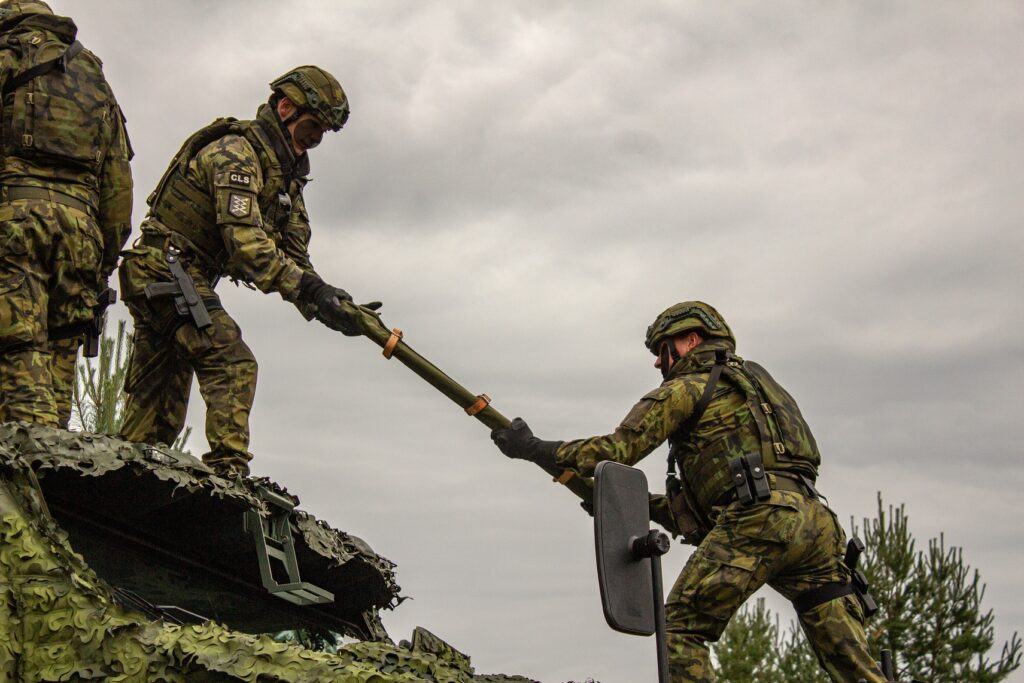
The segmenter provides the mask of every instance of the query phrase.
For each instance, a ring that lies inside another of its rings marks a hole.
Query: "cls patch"
[[[231,184],[245,188],[250,188],[252,185],[252,179],[251,174],[234,171],[233,172],[229,172],[228,179]]]
[[[228,211],[231,215],[237,218],[242,218],[248,216],[251,211],[252,198],[241,194],[231,193],[229,196]]]

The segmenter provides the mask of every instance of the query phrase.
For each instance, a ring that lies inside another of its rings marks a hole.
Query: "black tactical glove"
[[[558,467],[556,459],[556,450],[564,442],[542,440],[535,436],[525,421],[517,417],[512,421],[510,428],[501,430],[492,430],[491,435],[492,440],[503,454],[510,458],[528,460],[548,469]]]
[[[331,329],[341,332],[347,336],[356,336],[360,334],[357,324],[341,305],[340,301],[352,301],[352,297],[344,290],[327,284],[316,273],[304,272],[301,279],[298,297],[300,302],[311,304],[315,307],[314,315],[316,319]]]

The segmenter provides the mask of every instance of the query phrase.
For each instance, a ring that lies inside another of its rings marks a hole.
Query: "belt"
[[[169,243],[179,249],[186,260],[192,263],[209,282],[214,287],[221,274],[220,270],[215,265],[204,259],[196,257],[195,251],[189,246],[185,246],[181,243],[188,242],[183,238],[175,240],[173,235],[148,231],[142,233],[141,237],[135,243],[141,246],[150,247],[165,250]]]
[[[774,471],[776,472],[767,472],[771,488],[775,490],[785,491],[797,493],[809,498],[814,499],[818,498],[819,494],[813,487],[813,485],[809,486],[800,475]]]
[[[168,242],[168,236],[163,234],[148,232],[143,232],[137,243],[142,246],[157,248],[163,249]]]
[[[799,477],[799,475],[784,473],[776,471],[769,471],[767,474],[771,490],[792,492],[799,494],[811,499],[816,499],[818,496],[817,491],[809,488]],[[735,489],[730,489],[717,500],[713,505],[720,506],[729,504],[737,499],[737,494]]]
[[[90,215],[94,215],[94,209],[90,204],[62,192],[48,188],[27,186],[4,186],[2,195],[5,202],[23,199],[37,199],[50,201],[70,207]]]

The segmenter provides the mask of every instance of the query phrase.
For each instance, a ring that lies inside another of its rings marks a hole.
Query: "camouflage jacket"
[[[86,48],[67,62],[66,72],[57,68],[13,88],[14,80],[31,68],[61,56],[75,39],[77,29],[72,19],[51,15],[29,15],[0,28],[0,87],[4,92],[2,103],[2,155],[0,159],[0,185],[49,188],[91,206],[104,238],[103,274],[108,275],[116,265],[119,252],[130,232],[132,204],[131,150],[122,113],[102,72],[102,62]]]
[[[268,105],[260,106],[255,121],[218,120],[188,138],[148,200],[151,210],[142,225],[143,231],[165,235],[197,263],[211,283],[223,275],[251,284],[265,292],[280,292],[285,299],[295,302],[303,272],[313,270],[308,251],[311,231],[302,193],[309,169],[307,154],[296,158],[277,121],[276,115]]]
[[[704,412],[692,429],[685,428],[704,391],[718,351],[733,352],[733,344],[727,340],[711,338],[676,362],[664,382],[640,399],[612,434],[565,442],[558,448],[558,464],[591,476],[598,461],[607,459],[632,466],[666,441],[671,441],[670,457],[678,464],[681,476],[703,512],[709,511],[731,486],[727,460],[751,452],[760,452],[769,471],[792,471],[815,479],[820,459],[816,444],[793,399],[757,364],[732,356]],[[763,404],[770,404],[766,418]]]

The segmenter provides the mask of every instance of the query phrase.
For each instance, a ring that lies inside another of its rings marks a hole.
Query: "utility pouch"
[[[666,493],[668,500],[669,511],[676,526],[685,543],[693,545],[698,545],[707,533],[703,530],[693,505],[681,480],[675,476],[669,476],[666,481]]]
[[[728,461],[731,479],[739,501],[744,505],[749,505],[757,501],[767,500],[771,494],[771,488],[765,471],[760,453],[752,452],[732,459]]]

